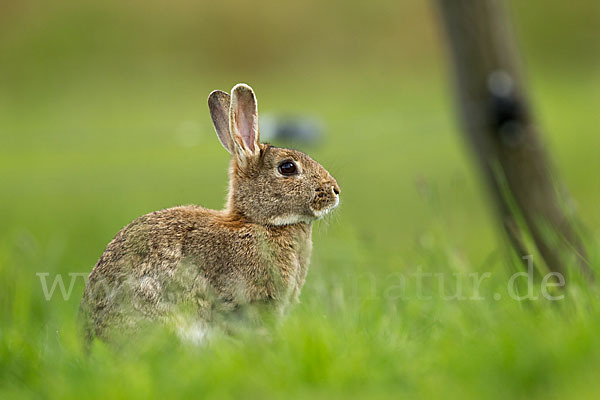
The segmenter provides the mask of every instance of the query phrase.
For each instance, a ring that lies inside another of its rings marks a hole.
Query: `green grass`
[[[370,58],[349,66],[344,52],[330,54],[330,49],[345,41],[340,21],[332,26],[338,32],[313,48],[305,43],[294,50],[315,59],[292,58],[271,68],[267,62],[286,48],[285,35],[267,46],[262,63],[252,68],[220,69],[196,55],[190,62],[182,52],[160,53],[161,42],[147,41],[139,54],[126,47],[152,31],[160,13],[153,7],[132,26],[127,22],[136,9],[116,9],[109,13],[91,13],[73,28],[68,15],[57,11],[50,30],[30,26],[18,40],[0,42],[19,62],[0,66],[0,72],[12,79],[1,82],[0,106],[0,398],[146,398],[150,397],[285,398],[596,398],[600,392],[596,372],[600,367],[600,305],[598,289],[575,281],[558,301],[543,300],[536,280],[534,293],[540,299],[519,301],[508,298],[507,283],[518,267],[507,251],[455,123],[442,58],[431,38],[431,27],[411,26],[426,37],[422,47],[393,36],[411,58],[395,55],[386,63]],[[89,272],[114,234],[135,217],[160,208],[193,203],[220,209],[225,196],[227,156],[211,128],[205,99],[211,89],[228,89],[240,79],[249,82],[257,92],[260,112],[290,112],[319,116],[326,125],[326,140],[318,147],[304,149],[333,173],[342,188],[342,206],[330,220],[315,224],[313,261],[300,302],[283,321],[269,325],[266,333],[247,333],[236,338],[216,337],[208,346],[193,346],[164,331],[149,332],[117,351],[97,341],[89,357],[82,355],[76,324],[77,307],[84,287],[80,277],[67,301],[57,293],[47,302],[37,273],[48,272],[50,278],[76,272]],[[553,50],[538,45],[550,28],[528,27],[536,8],[519,4],[519,31],[525,32],[524,47],[534,53],[528,71],[534,104],[557,169],[570,191],[584,230],[592,266],[600,273],[600,200],[598,113],[600,78],[591,46],[586,58],[547,65]],[[470,273],[491,274],[478,288],[482,299],[444,300],[438,275],[425,278],[421,292],[413,275],[418,272],[443,274],[446,296],[455,292],[457,275],[468,298],[475,290]],[[110,26],[107,51],[88,36],[76,36],[92,23]],[[384,25],[355,46],[373,57],[386,51],[370,48],[371,39],[387,36]],[[191,32],[172,27],[161,46],[177,42]],[[586,53],[564,40],[556,44],[574,57]],[[118,47],[128,28],[140,35]],[[278,24],[277,13],[263,10],[271,24]],[[566,18],[552,1],[553,19]],[[587,29],[568,37],[585,40]],[[131,71],[110,59],[115,54]],[[310,8],[296,10],[308,19]],[[406,7],[422,11],[415,1]],[[324,19],[338,8],[326,8]],[[568,16],[571,25],[582,15]],[[366,17],[371,27],[377,15]],[[53,48],[67,53],[59,58]]]

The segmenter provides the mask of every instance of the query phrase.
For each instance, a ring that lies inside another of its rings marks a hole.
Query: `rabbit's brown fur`
[[[209,98],[211,113],[220,142],[233,155],[230,165],[230,189],[226,208],[220,212],[196,206],[182,206],[154,212],[140,217],[120,231],[109,244],[90,275],[80,307],[87,323],[89,337],[111,338],[113,332],[127,332],[138,327],[141,322],[172,318],[180,305],[191,307],[192,318],[208,326],[247,305],[259,304],[281,311],[289,303],[297,300],[306,277],[311,249],[311,222],[337,206],[339,189],[336,181],[323,167],[303,153],[259,143],[255,96],[247,85],[238,85],[233,89],[231,98],[226,93],[214,91]],[[298,172],[288,176],[281,173],[280,165],[292,161]]]

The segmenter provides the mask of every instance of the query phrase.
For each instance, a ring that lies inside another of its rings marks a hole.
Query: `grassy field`
[[[333,33],[318,44],[297,46],[298,55],[269,66],[300,31],[268,41],[262,35],[285,24],[261,9],[269,25],[261,25],[262,61],[253,66],[230,66],[237,45],[215,51],[222,56],[218,63],[193,54],[191,44],[170,47],[188,31],[174,27],[182,20],[192,27],[183,10],[162,25],[174,34],[155,33],[153,21],[158,20],[162,9],[155,0],[141,16],[131,17],[136,9],[84,6],[59,10],[45,19],[31,13],[4,29],[0,49],[12,62],[0,64],[2,76],[0,95],[0,398],[163,398],[167,397],[268,398],[416,397],[421,398],[596,398],[600,393],[596,372],[600,367],[600,305],[598,289],[574,282],[559,301],[545,300],[536,280],[533,300],[516,301],[509,296],[507,285],[517,267],[504,245],[455,122],[443,56],[431,21],[423,26],[404,17],[407,27],[424,36],[422,46],[393,36],[409,59],[396,55],[385,60],[386,50],[369,44],[385,36],[394,21],[378,24],[377,15],[364,14],[369,32],[353,43],[365,58],[350,64],[352,48],[338,54],[328,52],[351,30],[341,22],[332,24]],[[154,331],[117,351],[96,342],[89,357],[82,356],[75,319],[84,284],[81,274],[89,272],[114,234],[135,217],[157,209],[192,203],[220,209],[225,195],[227,155],[218,142],[210,124],[206,98],[211,89],[227,89],[244,80],[256,89],[260,112],[310,114],[324,120],[326,138],[319,146],[303,148],[333,173],[342,188],[342,205],[332,218],[315,224],[313,262],[299,303],[284,320],[269,326],[268,333],[217,338],[206,347],[184,343],[168,332]],[[534,104],[557,168],[574,198],[594,268],[600,274],[600,134],[600,63],[598,39],[588,36],[600,18],[599,10],[565,13],[559,2],[550,0],[543,23],[535,8],[514,3]],[[51,283],[59,273],[68,285],[75,278],[70,296],[65,301],[58,288],[47,301],[39,273]],[[108,44],[99,45],[92,35],[84,35],[88,26],[102,27]],[[425,18],[427,11],[418,1],[401,6]],[[477,290],[472,277],[490,273]],[[310,7],[294,10],[301,18],[310,18]],[[550,28],[554,24],[571,35],[564,38]],[[327,6],[321,20],[335,13],[335,6]],[[200,49],[209,54],[213,46],[206,39]],[[465,298],[449,299],[459,286]],[[216,8],[209,14],[226,20]],[[415,274],[427,274],[419,285]],[[347,16],[348,25],[361,12]],[[231,41],[244,37],[233,31]]]

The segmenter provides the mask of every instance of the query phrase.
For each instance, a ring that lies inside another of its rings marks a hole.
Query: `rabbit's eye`
[[[285,161],[278,165],[278,170],[282,175],[287,176],[293,175],[297,173],[297,168],[295,163],[291,161]]]

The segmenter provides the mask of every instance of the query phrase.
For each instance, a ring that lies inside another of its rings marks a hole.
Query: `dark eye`
[[[278,165],[278,170],[282,175],[287,176],[293,175],[297,173],[297,168],[295,163],[291,161],[285,161]]]

